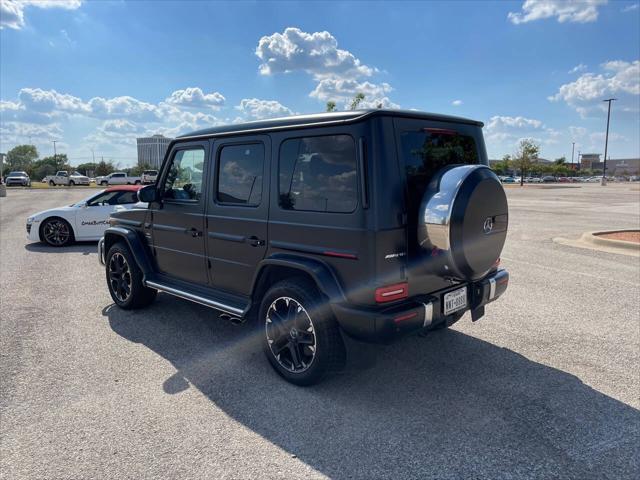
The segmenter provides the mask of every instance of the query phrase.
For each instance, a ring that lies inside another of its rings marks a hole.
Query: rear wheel
[[[157,294],[156,290],[144,286],[143,281],[143,275],[131,253],[128,247],[122,243],[117,243],[112,246],[107,254],[106,261],[106,277],[110,294],[113,300],[120,308],[127,309],[136,309],[144,307],[152,303]]]
[[[69,183],[70,188],[71,187],[75,186],[75,183],[72,179]]]
[[[56,186],[55,185],[54,181],[50,180],[49,182],[49,186],[52,187]]]
[[[135,183],[135,185],[139,185],[142,183],[138,180],[136,180]]]
[[[106,181],[101,181],[100,184],[102,186],[107,186],[108,184],[108,182]]]
[[[326,301],[318,300],[323,298],[312,284],[305,280],[300,281],[286,280],[273,286],[265,295],[261,304],[259,318],[259,327],[265,353],[273,368],[288,381],[297,385],[306,386],[320,382],[328,373],[340,371],[344,366],[346,355],[344,343],[338,326]]]
[[[55,247],[62,247],[71,244],[74,240],[73,231],[70,224],[65,220],[61,218],[49,218],[43,222],[40,233],[41,239],[45,241],[48,244]]]

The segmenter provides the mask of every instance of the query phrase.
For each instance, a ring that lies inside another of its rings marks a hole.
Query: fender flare
[[[144,276],[146,276],[153,273],[153,268],[149,256],[148,250],[141,240],[136,231],[122,226],[113,226],[106,229],[104,235],[104,247],[105,257],[112,245],[119,240],[124,240],[128,246]]]
[[[292,268],[303,272],[309,275],[313,280],[321,292],[329,299],[330,303],[346,302],[346,297],[337,278],[331,268],[325,263],[319,260],[307,257],[289,254],[275,254],[260,261],[253,278],[251,291],[255,292],[263,274],[272,266]]]

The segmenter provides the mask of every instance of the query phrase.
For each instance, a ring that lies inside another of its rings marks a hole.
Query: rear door
[[[207,204],[207,252],[210,265],[210,282],[214,287],[237,294],[246,295],[250,293],[253,276],[257,265],[265,255],[267,242],[268,200],[268,167],[270,159],[270,140],[268,136],[260,135],[215,140],[211,165],[215,164],[210,198]]]
[[[204,236],[204,183],[209,146],[208,141],[177,143],[170,153],[169,161],[163,170],[159,188],[160,201],[150,204],[154,253],[159,271],[175,278],[204,285],[208,283]]]

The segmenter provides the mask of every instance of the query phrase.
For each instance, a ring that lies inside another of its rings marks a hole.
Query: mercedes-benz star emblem
[[[492,232],[493,228],[493,218],[491,217],[487,217],[484,222],[483,229],[483,230],[485,234],[489,234]]]

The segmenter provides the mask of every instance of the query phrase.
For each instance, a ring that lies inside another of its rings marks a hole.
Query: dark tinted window
[[[440,169],[449,165],[478,163],[478,155],[475,140],[470,136],[460,134],[454,130],[436,129],[426,129],[415,131],[407,131],[400,134],[403,160],[406,174],[408,194],[407,213],[409,218],[408,225],[410,239],[417,239],[417,221],[420,205],[428,183]],[[414,252],[419,250],[417,242],[411,241],[409,249]]]
[[[311,137],[287,140],[281,145],[279,163],[279,204],[283,209],[343,213],[353,212],[357,204],[357,184],[355,143],[350,135],[333,135],[327,136]]]
[[[255,206],[261,204],[263,169],[265,152],[263,143],[223,146],[219,158],[218,183],[217,200],[222,203],[249,205]]]
[[[470,136],[460,134],[452,130],[438,129],[423,129],[425,130],[402,132],[401,137],[402,158],[404,163],[408,185],[409,199],[409,206],[418,209],[428,183],[435,173],[445,166],[460,164],[478,164],[478,155],[475,140]]]

